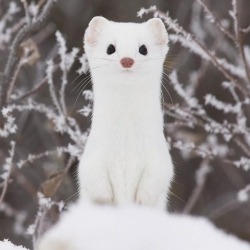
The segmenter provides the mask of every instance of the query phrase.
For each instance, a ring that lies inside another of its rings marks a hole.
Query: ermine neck
[[[92,126],[94,126],[95,122],[100,124],[109,123],[116,123],[125,122],[129,119],[140,122],[139,121],[147,123],[152,123],[161,121],[162,117],[161,103],[160,92],[161,86],[160,81],[161,81],[160,77],[157,79],[152,79],[144,80],[144,82],[135,82],[134,84],[131,82],[128,84],[117,81],[118,82],[108,82],[102,81],[101,83],[97,83],[94,87],[94,99],[93,122]]]

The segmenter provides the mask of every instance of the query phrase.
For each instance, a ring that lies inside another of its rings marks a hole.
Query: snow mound
[[[147,250],[179,250],[183,249],[188,250],[250,250],[250,245],[218,229],[206,219],[183,215],[168,214],[154,209],[131,206],[117,208],[115,207],[100,205],[92,205],[81,202],[71,207],[69,211],[64,214],[58,224],[50,230],[38,244],[38,250],[80,250],[84,249],[99,250],[136,250],[140,249]]]
[[[16,246],[6,239],[2,241],[0,241],[0,250],[28,250],[28,249],[22,246]]]

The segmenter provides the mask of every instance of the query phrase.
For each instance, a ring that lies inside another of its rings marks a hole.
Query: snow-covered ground
[[[80,203],[71,207],[70,211],[66,213],[55,227],[45,235],[38,246],[38,250],[80,250],[84,249],[99,250],[183,250],[181,249],[190,250],[250,250],[250,245],[238,239],[235,236],[229,235],[218,229],[206,219],[184,215],[180,215],[168,214],[157,210],[132,206],[117,208],[106,206],[95,206],[84,203]]]
[[[26,250],[28,249],[22,246],[16,246],[9,241],[7,240],[3,240],[5,241],[0,241],[0,250]]]

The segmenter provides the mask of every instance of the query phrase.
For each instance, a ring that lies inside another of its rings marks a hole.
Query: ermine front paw
[[[169,185],[167,179],[168,178],[151,178],[150,174],[146,173],[141,180],[139,184],[135,198],[135,202],[138,204],[145,206],[156,207],[165,210],[167,205],[167,196]]]
[[[157,207],[161,209],[165,209],[167,204],[167,195],[164,193],[161,194],[163,195],[155,194],[154,194],[149,191],[150,192],[143,190],[137,192],[136,199],[136,201],[135,202],[140,205],[152,207]]]
[[[64,240],[48,239],[42,239],[38,244],[36,250],[75,250],[73,246],[68,242]]]
[[[80,191],[80,195],[81,199],[90,200],[94,202],[94,203],[107,204],[112,204],[113,202],[113,193],[112,188],[110,183],[102,181],[98,182],[93,182],[93,183],[90,188],[89,186],[91,185],[89,183],[88,187],[82,186]]]

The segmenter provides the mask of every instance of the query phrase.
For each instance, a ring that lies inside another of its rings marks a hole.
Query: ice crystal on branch
[[[79,59],[79,61],[81,65],[81,66],[77,71],[77,72],[79,75],[84,74],[86,74],[88,72],[89,68],[89,66],[86,54],[83,54]]]
[[[5,159],[5,165],[4,163],[2,170],[3,168],[3,172],[0,176],[4,181],[8,181],[8,179],[10,175],[13,162],[14,153],[15,149],[15,142],[13,141],[10,142],[11,148],[9,151],[9,157]]]
[[[3,128],[0,128],[0,137],[7,137],[11,134],[12,134],[16,133],[17,129],[17,125],[15,123],[15,119],[13,115],[11,113],[9,108],[8,107],[6,108],[2,108],[2,115],[5,119],[5,122]]]
[[[249,199],[250,189],[250,185],[247,185],[244,189],[240,190],[237,195],[238,200],[243,203],[243,202],[247,202]]]

